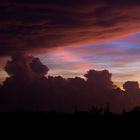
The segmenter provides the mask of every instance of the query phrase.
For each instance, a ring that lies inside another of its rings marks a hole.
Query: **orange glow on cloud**
[[[83,64],[81,63],[78,64],[77,65],[76,63],[75,68],[81,70],[82,71],[86,71],[93,68],[91,65],[84,63]]]
[[[49,49],[49,53],[50,53],[57,56],[58,59],[64,61],[69,62],[78,60],[77,59],[77,57],[68,51],[67,48],[61,47],[57,47],[55,48],[51,48]]]
[[[70,61],[74,58],[72,56],[68,55],[62,55],[61,58],[63,61]]]
[[[59,52],[64,51],[65,48],[63,47],[58,47],[54,48],[47,48],[47,51],[51,51],[51,52],[55,53]]]

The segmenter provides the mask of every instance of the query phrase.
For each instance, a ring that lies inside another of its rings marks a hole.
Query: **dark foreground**
[[[56,135],[56,132],[60,135],[68,137],[78,134],[79,136],[86,135],[86,137],[91,135],[94,137],[104,137],[108,136],[112,137],[112,134],[114,135],[113,137],[115,137],[121,134],[126,134],[124,133],[126,130],[127,134],[131,134],[131,130],[135,130],[135,129],[139,131],[140,121],[140,107],[137,107],[132,110],[128,112],[123,111],[121,114],[115,114],[111,112],[110,112],[108,108],[104,110],[95,108],[87,112],[83,111],[76,111],[72,113],[57,112],[53,111],[45,113],[46,112],[32,112],[20,110],[14,111],[4,112],[0,112],[0,128],[6,133],[5,137],[10,132],[14,135],[20,134],[20,137],[25,135],[29,133],[30,135],[34,136],[38,133],[40,137],[43,134],[46,137],[50,137],[54,138],[59,135]],[[1,133],[2,135],[2,130]],[[87,134],[88,131],[88,136]],[[41,131],[41,135],[40,134]]]
[[[119,122],[136,121],[140,121],[140,107],[135,107],[134,109],[128,112],[123,111],[121,114],[117,114],[110,112],[108,108],[104,109],[105,110],[101,109],[94,108],[89,111],[75,111],[72,113],[68,113],[60,111],[60,112],[53,111],[47,112],[40,112],[30,111],[20,110],[20,109],[16,111],[1,111],[0,114],[0,123],[9,122],[21,123],[25,122],[46,123],[60,122],[71,123],[83,123],[88,122],[93,123],[112,122],[116,122],[121,121]]]

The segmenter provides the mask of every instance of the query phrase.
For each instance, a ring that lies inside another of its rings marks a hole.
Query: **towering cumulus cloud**
[[[137,82],[131,81],[126,82],[124,85],[125,92],[115,86],[111,80],[112,74],[107,70],[98,71],[91,69],[84,75],[86,79],[83,79],[79,77],[65,79],[61,76],[55,77],[50,77],[52,76],[45,77],[49,69],[44,65],[41,62],[37,57],[29,56],[23,53],[19,53],[12,56],[12,60],[7,62],[5,69],[11,77],[7,78],[2,87],[0,87],[0,110],[8,110],[10,109],[15,110],[20,109],[40,111],[57,110],[70,111],[74,111],[75,109],[86,110],[90,109],[93,106],[100,108],[101,107],[105,107],[108,103],[111,107],[111,111],[116,112],[120,112],[124,109],[130,110],[137,105],[140,105],[139,99],[140,97],[140,90]]]
[[[91,42],[95,43],[102,40],[106,40],[138,31],[140,30],[140,15],[138,14],[140,11],[140,2],[137,0],[124,0],[126,1],[118,0],[72,0],[68,1],[64,0],[34,0],[1,0],[0,3],[0,55],[9,55],[15,51],[29,51],[33,50],[36,51],[52,47],[72,45],[73,44],[89,43]]]
[[[139,86],[138,82],[134,81],[129,81],[125,82],[123,86],[126,92],[130,93],[135,92],[139,92]]]
[[[11,80],[12,78],[12,81],[18,83],[22,82],[26,82],[27,84],[27,82],[35,80],[40,78],[46,75],[49,69],[48,70],[47,66],[43,65],[39,59],[40,58],[32,57],[34,56],[29,56],[24,53],[17,53],[12,56],[12,60],[7,62],[7,64],[5,68],[6,72],[12,77],[8,78],[9,79]]]
[[[108,89],[112,89],[113,87],[113,82],[111,80],[112,75],[108,72],[108,70],[99,71],[93,70],[89,70],[85,76],[87,78],[87,82],[90,84],[97,85],[94,87],[102,87]]]

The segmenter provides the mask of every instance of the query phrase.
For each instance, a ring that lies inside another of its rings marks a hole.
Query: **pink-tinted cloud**
[[[0,13],[2,13],[0,23],[0,55],[9,55],[16,51],[35,51],[37,52],[46,50],[48,48],[63,46],[75,45],[76,46],[89,43],[95,43],[99,42],[106,41],[136,32],[140,31],[140,15],[138,14],[140,11],[140,2],[127,0],[125,2],[118,0],[109,1],[105,0],[98,0],[100,1],[92,0],[76,0],[78,1],[72,0],[68,2],[62,0],[59,2],[55,0],[51,1],[49,0],[45,1],[41,1],[37,0],[34,3],[29,1],[19,1],[15,0],[9,1],[5,0],[0,2]]]
[[[89,64],[85,63],[78,63],[73,66],[80,71],[86,71],[93,68],[94,67]]]

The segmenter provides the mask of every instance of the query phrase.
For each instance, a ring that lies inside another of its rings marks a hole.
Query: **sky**
[[[129,80],[134,81],[140,81],[139,67],[140,65],[139,59],[140,39],[140,15],[138,14],[140,11],[140,0],[97,0],[73,0],[69,1],[63,0],[58,1],[54,0],[5,0],[0,1],[0,84],[8,75],[4,70],[7,60],[16,53],[22,52],[39,57],[41,61],[49,67],[49,74],[54,76],[57,75],[61,75],[64,77],[73,77],[78,76],[82,77],[84,73],[90,69],[102,70],[107,68],[112,74],[112,79],[117,85],[121,87],[122,83]]]
[[[106,42],[97,44],[91,44],[83,45],[78,47],[74,46],[62,47],[52,49],[48,52],[41,54],[37,55],[42,61],[45,64],[50,68],[50,70],[49,74],[52,75],[56,76],[60,75],[66,78],[78,76],[83,77],[84,73],[88,71],[90,69],[94,69],[98,70],[109,69],[109,71],[113,74],[112,77],[113,80],[117,85],[122,87],[122,84],[126,81],[136,81],[140,82],[140,33],[135,33],[137,34],[128,35],[127,37],[123,37],[119,39],[115,39],[111,41]]]
[[[116,39],[102,43],[94,44],[90,44],[78,46],[72,46],[52,48],[44,52],[32,54],[34,55],[40,58],[40,59],[43,63],[49,67],[50,71],[49,70],[49,75],[56,76],[60,75],[66,78],[78,76],[84,78],[84,74],[90,69],[94,69],[99,70],[108,69],[112,74],[112,79],[115,83],[117,86],[122,87],[123,83],[130,80],[132,81],[136,81],[140,82],[140,49],[140,33],[136,33],[136,34],[129,35],[121,38],[120,39]],[[0,78],[2,83],[8,75],[3,69],[4,65],[5,65],[7,60],[10,60],[10,57],[3,57],[1,63]]]
[[[128,109],[140,104],[139,98],[140,94],[140,67],[140,0],[0,0],[0,85],[0,94],[0,109],[20,108],[45,110],[46,108],[54,110],[55,109],[67,109],[65,110],[74,109],[79,104],[80,108],[86,109],[94,105],[98,107],[102,107],[111,103],[116,111],[125,107]]]

